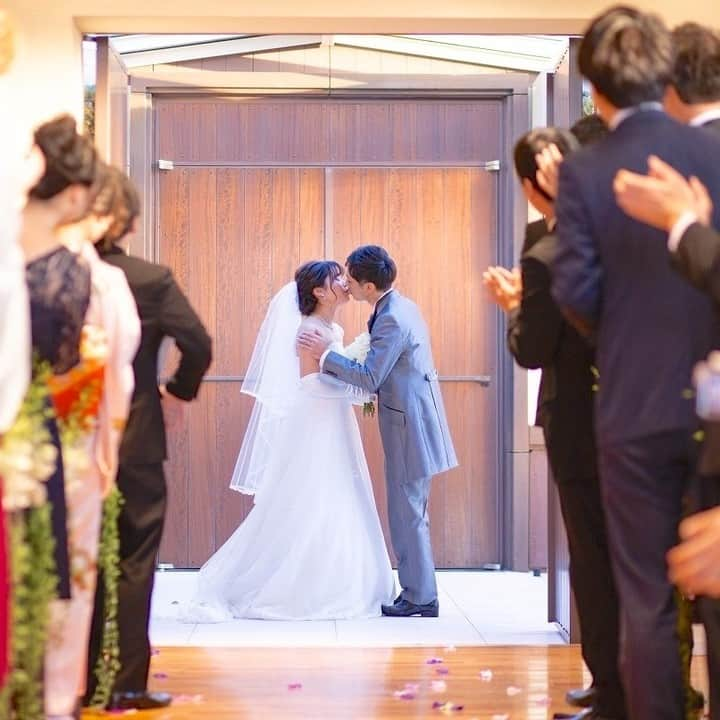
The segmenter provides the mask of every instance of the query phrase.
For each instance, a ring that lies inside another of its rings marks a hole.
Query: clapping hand
[[[672,167],[655,156],[648,158],[648,176],[621,169],[616,175],[613,186],[617,202],[624,212],[634,219],[665,231],[669,232],[684,212],[693,212],[702,224],[709,224],[712,215],[713,205],[706,188],[695,176],[688,180]]]
[[[522,281],[520,273],[517,267],[510,270],[499,266],[494,267],[489,267],[483,274],[483,283],[488,291],[493,301],[501,307],[504,311],[508,312],[518,307],[520,304],[522,292]]]
[[[693,515],[685,519],[680,525],[679,531],[682,542],[668,552],[669,578],[685,593],[690,596],[703,595],[720,598],[720,506],[710,510]]]

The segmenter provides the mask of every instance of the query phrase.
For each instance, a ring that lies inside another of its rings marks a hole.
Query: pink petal
[[[393,694],[394,697],[399,699],[406,700],[413,700],[416,696],[414,692],[405,688],[404,690],[396,691]]]
[[[426,664],[430,665],[441,664],[444,662],[442,658],[432,657],[433,658],[429,658],[426,662]]]
[[[441,675],[448,675],[449,673],[449,669],[445,667],[440,667],[436,668],[436,674]]]
[[[487,670],[482,670],[480,673],[480,677],[483,681],[487,682],[491,681],[493,677],[493,672],[489,669],[485,669]]]
[[[302,689],[302,683],[298,682],[288,683],[288,690],[293,691]]]
[[[160,650],[158,649],[153,648],[151,651],[151,656],[155,656],[160,654]]]
[[[163,679],[167,679],[168,677],[167,673],[161,672],[155,672],[157,673],[153,673],[153,678],[161,680]]]

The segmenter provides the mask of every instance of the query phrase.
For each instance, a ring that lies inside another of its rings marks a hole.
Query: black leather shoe
[[[154,709],[167,707],[171,704],[172,698],[170,694],[162,692],[123,692],[113,693],[110,701],[107,707],[108,710],[127,710],[131,709],[144,710]]]
[[[594,686],[589,686],[591,687],[574,689],[567,692],[565,698],[568,705],[585,708],[592,707],[597,697],[597,693]]]
[[[409,617],[419,615],[422,617],[438,617],[439,613],[439,604],[437,600],[424,605],[418,605],[410,602],[402,598],[399,602],[391,606],[381,606],[383,615],[393,617]]]

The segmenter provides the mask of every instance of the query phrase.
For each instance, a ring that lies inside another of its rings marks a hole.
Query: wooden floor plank
[[[566,690],[587,683],[578,646],[532,647],[504,647],[418,648],[188,648],[162,648],[153,659],[151,671],[153,689],[172,692],[178,703],[168,709],[140,714],[143,720],[310,720],[341,719],[346,720],[405,719],[455,717],[464,720],[497,720],[506,715],[509,720],[546,720],[556,711],[568,711],[563,699]],[[694,658],[693,684],[707,693],[704,658]],[[432,704],[449,702],[463,707],[463,711],[449,712]],[[400,699],[393,695],[409,686],[413,699]],[[480,673],[490,670],[493,678],[484,680]],[[427,664],[431,658],[440,658],[443,663]],[[92,718],[87,711],[82,718]]]

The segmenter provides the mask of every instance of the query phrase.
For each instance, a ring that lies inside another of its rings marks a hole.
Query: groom
[[[380,430],[384,452],[389,520],[392,542],[398,562],[398,572],[402,591],[393,606],[382,606],[383,615],[402,617],[438,617],[439,608],[427,509],[432,476],[457,466],[457,460],[448,428],[436,370],[433,363],[428,329],[417,306],[392,288],[397,272],[395,263],[382,247],[368,245],[355,249],[346,260],[349,290],[355,300],[368,302],[374,308],[368,324],[371,337],[370,350],[363,365],[328,349],[328,342],[318,334],[304,333],[299,336],[298,343],[319,358],[322,371],[378,396]]]

